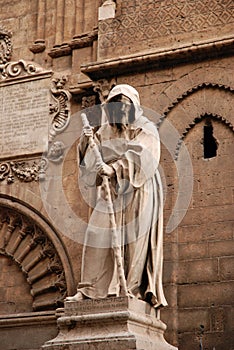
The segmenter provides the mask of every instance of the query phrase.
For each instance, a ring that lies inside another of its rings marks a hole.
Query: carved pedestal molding
[[[30,51],[31,51],[34,53],[39,53],[44,51],[46,46],[45,43],[45,31],[46,11],[46,0],[37,0],[37,40],[35,40],[34,44],[30,47]]]
[[[60,350],[67,348],[71,350],[87,350],[91,349],[102,350],[112,350],[116,349],[123,350],[133,349],[138,350],[174,350],[178,349],[167,343],[164,338],[164,333],[166,326],[163,322],[156,318],[155,311],[149,304],[134,298],[123,297],[117,298],[110,298],[99,300],[85,300],[78,302],[65,302],[65,313],[58,319],[59,333],[56,338],[44,344],[43,349]]]
[[[228,36],[215,40],[211,40],[195,42],[192,44],[184,44],[173,49],[167,48],[150,50],[147,52],[142,52],[105,59],[94,62],[86,63],[81,65],[81,72],[85,74],[90,78],[94,80],[105,78],[108,76],[117,76],[124,73],[129,73],[138,71],[144,71],[155,68],[167,65],[171,66],[172,62],[176,64],[179,62],[186,62],[196,57],[196,59],[203,59],[209,56],[210,58],[222,56],[228,54],[233,51],[234,36]]]
[[[44,51],[46,47],[45,42],[46,41],[42,39],[38,39],[34,42],[35,43],[31,45],[29,49],[30,49],[30,51],[34,53],[34,54],[43,52]]]

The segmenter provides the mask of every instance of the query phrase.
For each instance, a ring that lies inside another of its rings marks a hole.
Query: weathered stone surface
[[[51,311],[49,312],[40,312],[36,313],[31,312],[5,315],[0,317],[0,337],[1,341],[0,348],[6,350],[10,350],[14,349],[21,350],[29,350],[40,349],[44,342],[54,337],[57,333],[55,311]]]
[[[0,130],[1,138],[6,141],[1,147],[1,157],[14,156],[25,154],[31,154],[45,151],[48,143],[48,126],[49,104],[49,94],[48,83],[41,80],[20,84],[1,87],[2,96],[0,116],[2,116],[0,120]],[[42,137],[38,137],[38,135],[42,135]]]
[[[101,300],[85,300],[78,302],[65,302],[64,315],[58,319],[58,324],[60,331],[57,337],[44,345],[42,349],[55,350],[63,349],[65,345],[71,349],[98,349],[102,350],[107,349],[138,349],[151,350],[155,349],[162,350],[175,350],[177,349],[166,342],[163,335],[166,328],[165,324],[156,317],[155,309],[148,304],[135,298],[123,297],[117,298],[109,298]]]

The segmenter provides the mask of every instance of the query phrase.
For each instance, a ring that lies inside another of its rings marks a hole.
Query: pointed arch
[[[233,131],[234,129],[234,115],[233,111],[234,99],[234,89],[222,84],[204,83],[189,89],[179,96],[169,105],[167,107],[159,122],[159,131],[165,119],[171,122],[178,132],[178,139],[175,143],[174,158],[177,159],[183,141],[190,129],[206,115],[217,119],[221,121]]]
[[[196,125],[208,117],[208,118],[222,122],[225,125],[233,132],[234,132],[234,126],[227,120],[222,116],[215,114],[204,113],[200,115],[201,116],[195,118],[192,122],[193,123],[188,124],[184,130],[181,137],[178,141],[176,147],[175,153],[175,157],[177,160],[179,153],[180,149],[183,142],[187,135],[191,130]]]

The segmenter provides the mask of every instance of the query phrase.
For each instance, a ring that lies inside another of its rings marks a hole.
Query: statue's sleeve
[[[122,158],[113,163],[112,166],[114,168],[119,189],[118,193],[128,191],[131,187],[138,188],[144,185],[145,182],[154,176],[158,167],[160,156],[160,142],[158,133],[156,127],[152,126],[142,129],[134,139],[128,142],[127,149]]]
[[[87,138],[85,136],[81,136],[80,141],[78,145],[78,162],[80,171],[79,175],[88,186],[93,186],[97,185],[97,180],[96,159],[95,153],[93,149],[89,146]],[[97,135],[94,135],[94,140],[98,147],[100,146],[100,143],[98,138]]]

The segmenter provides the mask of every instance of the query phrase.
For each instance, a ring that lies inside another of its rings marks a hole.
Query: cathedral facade
[[[1,133],[0,156],[0,350],[38,350],[58,333],[57,319],[63,312],[64,298],[74,294],[80,277],[83,236],[89,214],[90,203],[79,180],[77,157],[77,147],[82,127],[80,112],[84,109],[94,127],[100,125],[102,117],[101,106],[112,88],[118,84],[130,84],[138,90],[144,112],[158,127],[161,143],[160,172],[163,180],[164,196],[164,250],[163,283],[168,306],[161,310],[161,319],[167,326],[165,337],[167,341],[181,349],[233,350],[233,253],[234,176],[233,153],[234,110],[233,81],[234,8],[232,0],[85,0],[0,0],[0,129]]]

